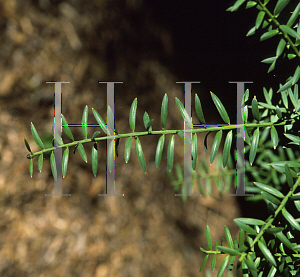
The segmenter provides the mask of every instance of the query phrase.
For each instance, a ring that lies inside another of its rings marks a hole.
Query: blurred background
[[[233,122],[236,117],[236,86],[228,81],[254,81],[248,87],[254,90],[259,100],[262,94],[261,83],[272,83],[276,77],[266,74],[268,67],[261,66],[260,61],[271,55],[266,42],[262,53],[257,38],[246,38],[246,33],[254,24],[256,11],[246,10],[231,13],[225,11],[235,1],[176,1],[100,0],[1,0],[0,5],[0,26],[1,30],[0,51],[0,205],[0,276],[97,276],[101,277],[152,276],[204,276],[199,269],[204,256],[198,247],[207,248],[205,233],[206,224],[210,226],[213,242],[224,237],[224,225],[228,226],[234,236],[238,230],[232,220],[242,215],[244,207],[233,197],[219,195],[214,184],[212,197],[189,197],[185,204],[180,197],[174,197],[175,192],[167,176],[166,150],[170,136],[166,137],[165,148],[160,168],[155,167],[155,153],[158,137],[154,136],[140,138],[147,165],[147,175],[142,171],[133,146],[129,163],[124,162],[124,150],[125,140],[120,140],[119,156],[116,160],[116,195],[124,193],[125,197],[97,197],[98,193],[105,193],[106,175],[106,143],[98,143],[99,155],[98,175],[94,178],[91,167],[91,144],[85,145],[89,163],[84,162],[77,152],[74,156],[71,148],[67,175],[63,182],[63,193],[71,193],[72,197],[45,197],[45,193],[52,194],[54,183],[48,159],[44,160],[43,171],[39,173],[35,157],[33,177],[29,175],[24,136],[28,141],[33,152],[38,150],[30,131],[30,122],[33,122],[44,143],[51,143],[51,127],[53,123],[54,85],[44,83],[48,81],[63,81],[71,83],[62,85],[62,112],[69,123],[80,123],[85,104],[89,107],[89,123],[97,123],[91,114],[94,107],[104,119],[106,110],[106,86],[97,81],[124,81],[115,85],[115,120],[120,134],[129,132],[128,116],[132,101],[138,97],[136,130],[144,130],[142,117],[146,110],[153,120],[153,130],[160,130],[160,107],[165,92],[169,98],[168,129],[183,129],[183,121],[175,103],[176,96],[184,103],[184,88],[178,81],[202,81],[193,86],[193,93],[199,94],[207,123],[216,124],[222,121],[210,97],[209,91],[214,92],[224,104]],[[198,137],[198,160],[202,156],[208,161],[213,135],[208,138],[209,149],[206,155],[203,146],[204,135]],[[176,136],[175,163],[183,164],[184,149],[182,140]],[[80,127],[71,129],[76,140],[83,139]],[[95,129],[89,128],[88,133],[90,138]],[[222,257],[217,262],[217,268],[222,261]],[[231,193],[235,192],[233,183]],[[65,142],[70,141],[63,136]]]

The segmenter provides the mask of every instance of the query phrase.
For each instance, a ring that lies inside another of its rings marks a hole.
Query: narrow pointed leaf
[[[98,163],[98,156],[97,143],[94,143],[93,147],[92,148],[92,171],[95,177],[96,177],[97,173]]]
[[[85,106],[82,117],[82,132],[85,139],[87,138],[87,129],[88,113],[88,107],[86,104],[86,108]]]
[[[64,152],[63,154],[62,163],[62,173],[64,179],[67,171],[69,156],[69,147],[67,147]]]
[[[299,224],[294,218],[286,209],[287,208],[283,208],[282,210],[282,214],[290,224],[293,227],[299,231],[300,231],[300,226]]]
[[[223,167],[224,169],[228,161],[231,149],[232,141],[232,130],[230,130],[227,134],[224,145],[223,156]]]
[[[209,257],[209,255],[206,255],[202,262],[202,264],[201,264],[199,272],[201,272],[203,269]]]
[[[271,138],[274,149],[275,150],[278,144],[278,134],[276,129],[274,125],[271,127]]]
[[[252,113],[254,118],[258,123],[260,119],[260,117],[259,110],[257,100],[255,96],[254,97],[252,101]]]
[[[276,57],[279,57],[282,53],[286,45],[286,41],[282,38],[279,43],[276,51]]]
[[[112,172],[112,171],[114,167],[114,158],[115,160],[114,153],[115,148],[114,141],[113,139],[109,144],[107,155],[107,162],[109,171]]]
[[[110,133],[112,133],[116,132],[117,135],[118,133],[116,126],[114,122],[114,115],[110,106],[108,106],[107,109],[107,115],[108,125],[110,129]]]
[[[246,0],[237,0],[234,4],[234,5],[230,7],[225,11],[229,11],[234,12],[232,11],[237,11],[238,9]]]
[[[244,259],[245,262],[247,266],[250,270],[252,275],[254,276],[252,277],[256,277],[258,276],[257,273],[257,268],[256,268],[254,263],[250,255],[248,254],[246,259]]]
[[[282,231],[279,232],[274,235],[286,246],[290,249],[292,250],[293,249],[293,245],[292,244],[289,240],[282,232]]]
[[[223,275],[223,273],[228,263],[229,259],[230,256],[226,256],[221,265],[217,274],[217,277],[222,277]]]
[[[288,89],[292,86],[293,82],[293,78],[290,80],[282,86],[281,87],[278,91],[279,92],[281,92]],[[286,108],[288,108],[287,105],[286,106],[285,104]]]
[[[263,41],[268,39],[278,34],[279,32],[279,30],[277,29],[273,30],[271,30],[265,33],[260,37],[260,41]]]
[[[292,174],[290,169],[287,163],[285,165],[285,171],[287,182],[290,188],[292,188],[294,184]]]
[[[274,11],[274,15],[276,16],[280,14],[281,12],[286,6],[290,1],[291,0],[278,0],[278,1],[275,7]]]
[[[167,162],[169,173],[172,170],[174,157],[174,151],[175,139],[175,135],[173,135],[169,141],[167,155]]]
[[[29,172],[32,179],[33,173],[33,159],[30,159],[29,166]]]
[[[57,171],[55,159],[54,153],[52,150],[50,157],[50,162],[52,174],[54,178],[55,181],[57,181]]]
[[[248,32],[246,35],[247,36],[251,36],[255,34],[256,28],[254,25]]]
[[[279,206],[281,202],[275,197],[268,193],[264,191],[261,192],[261,193],[263,197],[272,203]]]
[[[300,9],[300,2],[296,7],[291,16],[286,25],[290,27],[292,27],[292,26],[299,15]]]
[[[279,26],[281,30],[285,32],[289,35],[297,39],[300,39],[300,37],[298,33],[293,29],[290,27],[286,25],[281,25]]]
[[[137,101],[137,98],[135,98],[132,103],[129,116],[129,124],[132,131],[133,133],[135,129],[136,117]]]
[[[245,246],[244,245],[244,230],[241,228],[239,228],[239,247]]]
[[[66,120],[63,114],[62,115],[62,126],[64,131],[67,136],[67,137],[73,141],[74,141],[74,137],[73,136]]]
[[[107,130],[107,128],[105,122],[99,114],[93,107],[92,110],[92,111],[95,118],[98,123],[104,132],[106,134],[110,135]]]
[[[249,160],[251,167],[253,163],[255,158],[258,145],[259,139],[259,127],[257,127],[253,134],[253,138],[252,143],[250,147],[250,148]]]
[[[273,228],[268,228],[266,229],[266,233],[273,234],[277,234],[275,233],[283,232],[281,231],[285,229],[282,227],[271,227]]]
[[[227,226],[225,224],[224,228],[225,236],[228,244],[231,249],[233,249],[233,241],[229,230]]]
[[[202,108],[200,100],[197,94],[195,94],[195,108],[197,117],[201,125],[202,124],[206,124],[204,117]]]
[[[297,67],[294,74],[292,81],[292,85],[293,85],[298,82],[300,75],[300,68],[298,65]],[[295,108],[297,105],[297,103],[295,103]]]
[[[188,115],[186,110],[180,100],[176,97],[175,96],[176,104],[177,106],[183,119],[184,119],[186,123],[189,127],[190,128],[192,128],[192,123],[190,118],[189,115]]]
[[[286,137],[294,142],[298,143],[296,144],[300,143],[300,137],[299,136],[291,135],[293,134],[288,134],[284,133],[284,134]]]
[[[137,136],[135,144],[136,148],[136,152],[138,157],[138,159],[142,168],[145,173],[146,173],[146,165],[143,152],[141,144],[139,139]]]
[[[163,98],[161,109],[161,124],[164,130],[166,129],[167,116],[168,110],[168,98],[166,93]]]
[[[197,143],[197,135],[196,132],[193,136],[192,141],[192,167],[195,172],[197,160],[197,150],[198,152]]]
[[[226,124],[230,124],[230,120],[226,111],[223,105],[218,97],[212,92],[210,92],[211,94],[211,96],[216,107],[221,117]]]
[[[279,119],[282,117],[282,113],[279,107],[278,106],[277,104],[276,106],[276,113]]]
[[[161,160],[164,144],[165,139],[165,135],[164,134],[159,138],[157,146],[156,151],[155,161],[156,167],[159,167]]]
[[[125,145],[125,149],[124,154],[125,162],[128,163],[130,156],[131,151],[132,137],[129,137],[126,142]]]
[[[247,233],[251,235],[256,235],[257,233],[253,228],[248,225],[247,225],[242,222],[238,220],[240,219],[234,219],[234,221],[238,227],[239,227]]]
[[[254,225],[264,225],[267,224],[263,221],[258,219],[250,218],[236,218],[236,220],[245,224]]]
[[[24,136],[24,138],[25,145],[27,149],[31,154],[32,152],[28,142],[26,138]]]
[[[213,272],[215,268],[217,255],[215,254],[212,259],[211,265],[211,269]]]
[[[271,64],[275,62],[277,58],[276,56],[274,57],[267,58],[261,61],[263,63],[270,63]]]
[[[43,143],[40,138],[32,122],[31,123],[31,130],[33,137],[35,141],[39,147],[44,149],[44,147]]]
[[[100,134],[100,131],[96,131],[96,133],[95,131],[92,137],[92,139],[93,139]]]
[[[87,158],[83,145],[80,143],[79,143],[77,148],[79,153],[83,160],[87,163]]]
[[[184,136],[185,133],[184,130],[181,130],[177,133],[180,138],[181,138],[190,145],[192,145],[192,140],[188,137],[190,136]]]
[[[254,185],[267,192],[279,198],[284,198],[284,196],[281,192],[274,188],[268,185],[263,184],[259,182],[254,182]]]
[[[266,246],[266,245],[259,240],[258,241],[258,245],[261,251],[265,257],[270,263],[276,267],[277,265],[275,260],[271,252],[270,251]]]
[[[206,229],[206,237],[208,246],[210,250],[212,250],[212,246],[211,235],[209,226],[207,224]]]
[[[39,156],[38,161],[38,168],[40,172],[42,171],[43,163],[43,154],[42,152]]]
[[[212,146],[212,148],[210,158],[210,164],[212,164],[217,153],[222,137],[222,130],[219,130],[215,136]]]
[[[265,17],[265,13],[264,11],[260,11],[257,16],[255,24],[256,29],[258,29],[263,21],[264,15]]]
[[[238,251],[227,247],[222,246],[218,246],[218,250],[223,252],[223,253],[227,254],[231,256],[237,256],[242,254]]]

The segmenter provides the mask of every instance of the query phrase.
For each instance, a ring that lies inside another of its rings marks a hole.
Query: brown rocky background
[[[33,152],[38,151],[30,131],[30,122],[33,122],[44,143],[50,136],[53,123],[53,99],[54,85],[44,83],[52,80],[71,82],[62,86],[63,96],[63,113],[69,123],[79,123],[86,104],[89,108],[89,123],[96,123],[90,110],[93,106],[105,119],[106,87],[97,81],[124,81],[115,85],[115,118],[119,133],[129,132],[128,115],[133,98],[138,97],[136,130],[144,130],[142,117],[146,110],[154,120],[153,129],[160,130],[160,105],[165,92],[169,97],[168,129],[183,129],[183,122],[175,103],[175,96],[184,101],[183,85],[175,84],[182,79],[176,75],[160,60],[174,57],[174,41],[169,31],[155,22],[141,1],[95,0],[41,1],[1,0],[0,5],[0,25],[1,31],[0,54],[0,207],[0,276],[95,276],[99,277],[156,276],[205,276],[199,269],[204,256],[198,247],[207,248],[205,233],[206,224],[210,225],[213,241],[224,236],[224,224],[236,235],[233,218],[241,216],[234,197],[219,196],[213,183],[213,197],[191,197],[184,203],[181,198],[174,196],[174,189],[167,176],[166,163],[167,135],[161,166],[156,168],[154,160],[158,136],[141,137],[141,141],[147,165],[147,175],[142,171],[133,146],[129,163],[124,163],[124,151],[125,139],[120,141],[119,156],[116,160],[116,194],[125,194],[125,197],[97,197],[98,193],[105,193],[106,173],[105,143],[98,143],[100,153],[97,178],[93,176],[91,166],[91,144],[85,145],[89,163],[84,162],[77,152],[74,156],[71,149],[67,175],[63,182],[63,193],[71,193],[72,197],[45,197],[45,193],[53,193],[53,179],[48,159],[44,160],[43,171],[39,173],[35,157],[33,179],[29,175],[24,136],[28,140]],[[183,142],[177,135],[176,140],[175,164],[183,161]],[[219,118],[212,106],[205,105],[204,110],[209,111],[205,116],[208,123],[215,123]],[[192,88],[203,100],[208,99],[209,90],[199,84]],[[203,151],[203,135],[198,137],[198,160],[203,155],[208,161],[209,155]],[[75,139],[82,139],[81,128],[72,128]],[[94,130],[88,129],[90,137]],[[213,137],[208,139],[211,146]],[[198,193],[195,185],[194,193]],[[222,259],[217,262],[218,267]]]

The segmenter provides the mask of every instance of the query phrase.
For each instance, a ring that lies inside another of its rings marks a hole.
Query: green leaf
[[[101,127],[105,134],[111,135],[110,134],[110,132],[109,134],[106,126],[106,125],[104,121],[97,111],[93,108],[92,107],[92,111],[94,116],[100,127]]]
[[[277,265],[275,260],[271,252],[270,251],[266,246],[266,245],[259,240],[258,241],[258,245],[261,251],[265,257],[270,263],[276,267]]]
[[[276,62],[276,59],[271,65],[268,70],[268,74],[269,73],[274,70]]]
[[[297,39],[300,39],[300,37],[298,33],[290,27],[286,25],[280,25],[279,27],[280,29],[288,34],[293,37]]]
[[[249,160],[251,167],[253,163],[255,158],[258,145],[259,139],[259,127],[257,127],[254,132],[253,137],[252,143],[250,147],[250,148]]]
[[[294,184],[292,174],[290,169],[288,165],[289,164],[285,164],[285,172],[287,181],[290,188],[292,188]]]
[[[129,116],[129,124],[132,131],[133,133],[135,129],[136,117],[137,101],[137,98],[135,98],[132,103]]]
[[[260,11],[257,16],[255,26],[257,30],[260,26],[262,22],[265,15],[265,12],[264,11]]]
[[[112,172],[112,171],[114,167],[114,159],[115,161],[114,153],[115,149],[113,148],[115,148],[114,144],[114,140],[112,140],[109,144],[107,155],[107,162],[109,171]]]
[[[239,228],[239,247],[245,246],[244,245],[244,230],[241,228]]]
[[[206,229],[206,237],[208,246],[210,250],[212,250],[212,246],[211,235],[209,226],[207,224]]]
[[[172,170],[174,157],[174,149],[175,139],[175,135],[173,135],[169,141],[168,149],[167,154],[167,162],[169,173]]]
[[[251,28],[246,35],[247,36],[251,36],[255,34],[256,28],[255,26]]]
[[[80,143],[78,143],[78,147],[77,148],[79,153],[83,160],[87,163],[87,158],[83,145]]]
[[[64,131],[67,136],[67,137],[73,141],[74,141],[74,137],[73,136],[66,120],[63,114],[62,115],[62,126]]]
[[[57,171],[55,159],[54,153],[52,150],[50,157],[50,162],[52,174],[54,178],[55,181],[57,181]]]
[[[230,124],[230,120],[226,111],[223,105],[218,97],[212,92],[210,92],[211,94],[211,96],[216,107],[219,113],[223,120],[226,124]]]
[[[230,153],[232,142],[232,130],[230,130],[227,134],[224,145],[223,156],[223,167],[224,169],[228,161]]]
[[[300,2],[296,7],[294,11],[291,16],[286,25],[290,27],[292,27],[292,26],[299,15],[300,9]]]
[[[236,220],[245,224],[254,225],[264,225],[267,224],[263,221],[258,219],[250,218],[237,218],[234,220]]]
[[[159,138],[157,146],[156,151],[155,161],[156,167],[159,167],[161,160],[163,149],[165,140],[165,136],[164,134]]]
[[[293,81],[293,77],[292,79],[287,82],[287,83],[280,87],[281,88],[277,91],[280,92],[281,92],[288,89],[292,86]],[[288,108],[287,105],[286,108]]]
[[[264,191],[261,192],[261,193],[264,198],[268,200],[272,203],[279,206],[281,202],[276,198],[270,194]]]
[[[246,9],[251,8],[257,5],[257,2],[253,1],[248,1],[246,5]]]
[[[197,149],[198,151],[197,144],[197,135],[196,132],[193,136],[192,141],[192,167],[195,172],[197,160]]]
[[[293,85],[298,82],[300,75],[300,68],[298,65],[297,67],[294,74],[292,81],[292,85]],[[296,108],[297,104],[296,102],[294,106],[295,106]]]
[[[30,159],[29,166],[29,172],[32,179],[33,173],[33,159]]]
[[[288,134],[284,133],[284,134],[286,137],[294,142],[298,143],[296,144],[300,143],[300,137],[290,134]]]
[[[282,117],[282,113],[279,107],[278,106],[277,104],[276,106],[276,113],[279,119]]]
[[[97,173],[98,163],[98,156],[97,143],[94,143],[93,147],[92,148],[92,170],[95,177],[96,177]]]
[[[217,277],[222,277],[224,271],[228,263],[229,259],[230,256],[226,256],[221,265],[217,274]]]
[[[282,227],[271,227],[273,228],[268,228],[266,229],[266,233],[273,234],[275,234],[280,232],[285,229]]]
[[[100,131],[95,131],[92,137],[92,139],[93,139],[100,134]]]
[[[261,34],[260,41],[262,41],[266,40],[278,34],[279,32],[279,30],[277,29],[273,30],[271,30],[267,32],[262,35]]]
[[[31,123],[31,130],[33,137],[35,141],[39,147],[44,149],[44,147],[43,143],[40,138],[32,122]],[[25,143],[26,145],[26,142]]]
[[[212,148],[210,158],[210,163],[212,164],[218,150],[222,137],[222,130],[219,130],[215,136],[212,146]]]
[[[274,57],[267,58],[261,61],[263,63],[272,63],[276,61],[277,57],[276,56]]]
[[[235,11],[239,10],[237,9],[247,0],[237,0],[233,6],[229,7],[226,11],[231,11],[231,12]]]
[[[24,136],[24,138],[25,145],[27,149],[31,154],[32,152],[28,142],[26,138]]]
[[[202,108],[200,100],[197,94],[195,94],[195,108],[197,117],[201,125],[202,124],[206,124],[204,117]]]
[[[255,95],[252,101],[252,112],[254,119],[258,122],[260,121],[260,117],[258,105],[257,100]]]
[[[287,208],[283,208],[282,211],[282,213],[283,215],[290,224],[293,227],[299,231],[300,231],[300,226],[299,224],[294,218],[286,209]]]
[[[240,221],[238,217],[237,219],[234,219],[234,221],[238,227],[239,227],[243,230],[248,234],[252,235],[256,235],[257,233],[254,229]]]
[[[227,226],[225,224],[224,228],[225,236],[228,244],[231,249],[235,248],[233,246],[233,241],[229,230]]]
[[[214,271],[216,262],[216,258],[218,256],[215,254],[212,259],[211,266],[211,270]]]
[[[168,98],[166,93],[163,98],[161,110],[161,124],[164,130],[166,129],[167,116],[168,110]]]
[[[282,231],[279,232],[274,235],[286,246],[290,249],[292,250],[293,249],[293,245],[292,244],[289,240],[282,232]]]
[[[192,145],[192,140],[188,137],[190,136],[184,136],[185,131],[183,130],[181,130],[177,133],[180,138],[181,138],[190,145]]]
[[[279,43],[276,51],[276,57],[278,58],[282,53],[286,45],[286,43],[285,39],[282,38]]]
[[[40,172],[42,171],[43,161],[43,154],[42,152],[39,156],[38,161],[38,168]]]
[[[132,137],[129,137],[126,142],[125,147],[124,155],[125,161],[127,164],[128,162],[130,157],[131,147],[132,141]]]
[[[274,149],[275,150],[278,144],[278,134],[276,129],[274,125],[272,125],[271,130],[271,138]]]
[[[143,152],[141,144],[139,139],[137,136],[135,144],[136,148],[136,152],[138,157],[138,159],[142,168],[145,173],[146,173],[146,165]]]
[[[175,96],[176,104],[182,117],[185,121],[189,128],[192,128],[192,123],[190,118],[189,115],[188,115],[186,110],[180,100],[176,97]]]
[[[263,184],[259,182],[254,182],[254,185],[263,190],[279,198],[284,198],[284,196],[281,192],[274,188],[268,185]]]
[[[251,257],[250,254],[248,254],[246,259],[244,259],[245,262],[247,266],[250,270],[252,275],[254,276],[252,277],[256,277],[258,276],[257,273],[258,270],[257,269],[255,266]]]
[[[291,0],[278,0],[278,1],[275,7],[274,11],[274,15],[276,16],[280,14],[280,13],[286,6],[290,1]]]
[[[85,139],[87,139],[87,129],[88,113],[88,107],[86,104],[86,107],[84,109],[82,119],[82,132]]]
[[[203,260],[202,264],[201,264],[199,272],[201,272],[203,269],[208,259],[209,255],[206,255],[204,259]]]
[[[114,121],[114,115],[110,106],[107,107],[107,111],[108,127],[109,125],[113,134],[115,132],[118,136],[118,132],[117,127]]]
[[[64,152],[63,154],[62,163],[62,173],[64,179],[67,171],[69,156],[69,147],[67,147]]]
[[[232,256],[237,256],[242,254],[238,251],[227,247],[222,246],[218,246],[218,250],[224,252],[224,253],[229,255]]]

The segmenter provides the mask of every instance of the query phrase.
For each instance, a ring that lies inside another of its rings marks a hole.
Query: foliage
[[[85,107],[82,118],[82,132],[84,139],[75,141],[65,117],[62,115],[62,124],[65,134],[72,142],[59,146],[65,149],[62,160],[62,175],[66,175],[69,156],[69,148],[75,146],[83,160],[87,162],[84,144],[92,141],[92,173],[97,176],[98,156],[97,143],[102,140],[113,139],[109,146],[107,155],[108,169],[112,171],[115,154],[118,158],[118,147],[120,139],[126,139],[124,155],[125,162],[129,162],[133,138],[138,159],[145,174],[147,170],[140,137],[150,135],[159,135],[155,158],[156,167],[160,164],[167,135],[171,135],[167,147],[167,164],[168,174],[176,190],[180,189],[184,192],[183,170],[180,165],[175,166],[177,181],[171,172],[173,167],[175,140],[177,136],[191,145],[192,153],[193,183],[197,180],[198,188],[203,196],[211,194],[211,181],[215,180],[220,193],[227,192],[236,173],[230,156],[234,129],[244,127],[246,147],[244,153],[250,157],[245,161],[246,178],[245,176],[246,192],[255,194],[247,200],[256,201],[265,200],[270,216],[265,220],[250,218],[237,218],[233,221],[239,228],[239,236],[232,238],[228,227],[223,226],[228,247],[216,241],[213,245],[209,227],[207,225],[206,234],[208,249],[199,248],[206,255],[199,270],[202,270],[210,255],[212,255],[211,268],[214,272],[217,254],[226,254],[216,276],[222,276],[228,264],[228,269],[231,273],[237,256],[236,266],[238,275],[249,276],[300,276],[300,219],[297,215],[300,211],[300,193],[298,187],[300,176],[299,148],[300,144],[299,127],[300,101],[298,94],[298,82],[300,75],[300,66],[296,66],[293,76],[288,78],[285,84],[280,84],[275,95],[273,88],[262,88],[266,102],[258,102],[255,95],[250,102],[249,89],[244,92],[243,103],[244,125],[230,125],[230,120],[225,108],[218,97],[211,92],[212,100],[222,119],[227,125],[215,127],[200,127],[194,126],[181,101],[176,98],[176,105],[184,121],[192,130],[192,137],[185,136],[184,130],[167,130],[168,96],[164,95],[161,108],[161,131],[152,131],[152,121],[146,111],[143,120],[146,132],[135,132],[137,103],[137,97],[133,101],[129,115],[129,125],[132,133],[119,134],[113,120],[112,110],[109,106],[107,112],[108,125],[96,110],[92,109],[93,114],[100,127],[106,135],[99,137],[100,131],[96,131],[89,139],[87,126],[88,106]],[[279,59],[299,59],[300,31],[300,24],[299,20],[300,4],[286,0],[278,0],[272,12],[268,6],[270,0],[256,1],[237,0],[227,11],[235,11],[244,4],[246,9],[254,7],[259,11],[254,25],[247,34],[249,36],[261,29],[264,33],[260,36],[261,41],[277,36],[279,40],[274,56],[261,61],[271,64],[267,72],[273,71]],[[42,170],[44,156],[45,152],[51,152],[50,161],[52,172],[56,180],[57,176],[54,154],[54,147],[46,149],[32,122],[31,131],[36,144],[43,150],[33,153],[28,142],[24,137],[26,147],[30,153],[26,157],[30,159],[29,170],[31,177],[33,172],[33,157],[38,156],[38,169]],[[204,159],[197,160],[198,145],[197,134],[201,132],[206,132],[204,147],[207,152],[207,138],[210,133],[216,132],[210,154],[210,163],[216,160],[217,173],[211,174]],[[205,122],[200,100],[196,93],[195,98],[196,117],[201,125]],[[223,136],[225,139],[222,156],[217,153]],[[201,185],[200,178],[204,178],[206,182],[205,190]],[[113,131],[109,126],[115,126]]]

